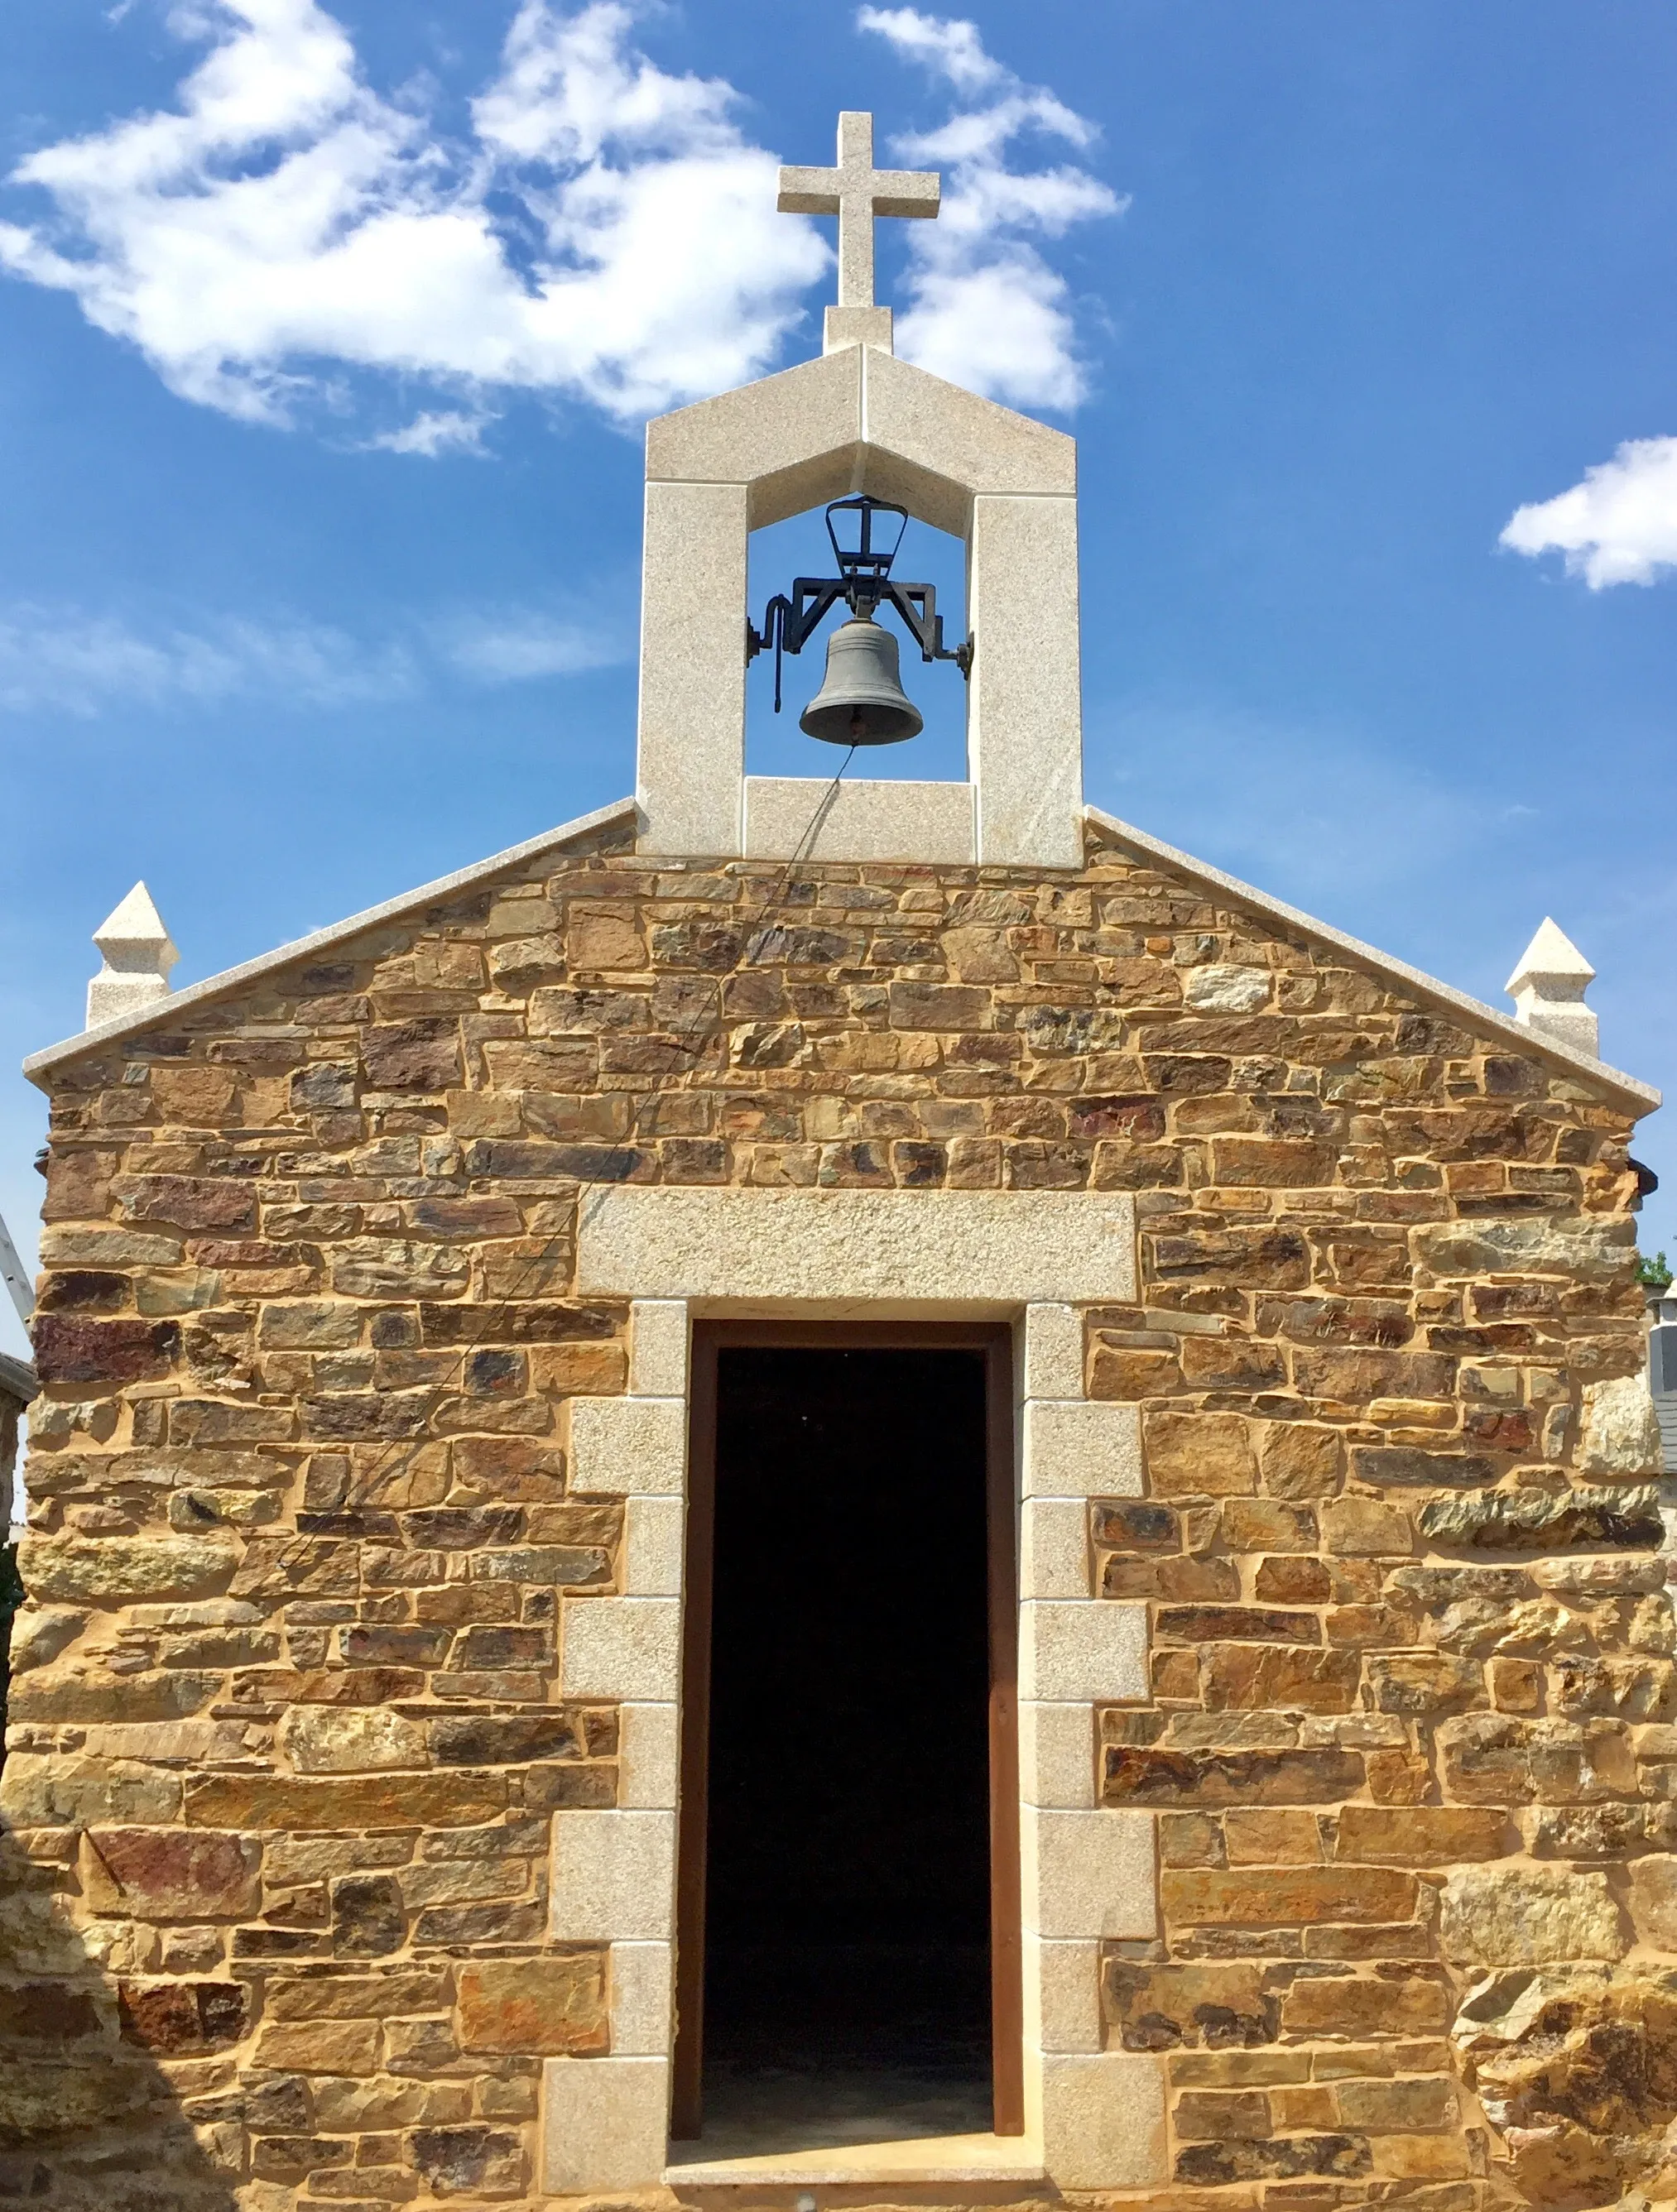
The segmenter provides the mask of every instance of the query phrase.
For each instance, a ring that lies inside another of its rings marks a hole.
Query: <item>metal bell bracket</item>
[[[746,658],[747,664],[772,644],[775,653],[775,713],[782,711],[782,653],[797,653],[828,611],[842,597],[857,619],[872,620],[882,602],[894,607],[927,661],[952,660],[969,680],[974,646],[972,636],[952,649],[943,647],[943,618],[936,613],[935,587],[930,584],[897,582],[889,574],[909,520],[906,507],[863,495],[831,503],[826,509],[826,525],[840,574],[827,578],[796,577],[790,597],[778,593],[769,600],[761,632],[746,619]],[[873,518],[880,514],[897,515],[900,525],[889,550],[877,550],[873,544]],[[853,512],[859,515],[858,543],[853,549],[842,546],[833,523],[836,514]]]

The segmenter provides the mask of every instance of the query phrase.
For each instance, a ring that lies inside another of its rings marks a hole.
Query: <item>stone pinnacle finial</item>
[[[1546,917],[1525,951],[1505,987],[1515,1003],[1516,1021],[1599,1059],[1599,1030],[1596,1013],[1584,1004],[1585,991],[1597,972],[1552,920]]]
[[[88,1028],[138,1011],[169,994],[168,975],[180,956],[143,880],[131,890],[92,936],[103,957],[103,965],[88,985],[86,1021]]]

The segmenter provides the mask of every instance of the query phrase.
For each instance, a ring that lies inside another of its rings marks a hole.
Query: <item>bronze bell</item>
[[[924,728],[923,717],[900,687],[898,639],[868,617],[849,620],[833,632],[829,640],[823,685],[799,719],[802,729],[811,737],[841,744],[884,744],[912,738]]]

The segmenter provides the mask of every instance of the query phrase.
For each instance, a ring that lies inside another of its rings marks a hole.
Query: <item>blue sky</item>
[[[1096,802],[1497,1005],[1515,957],[1549,912],[1594,960],[1606,1058],[1670,1088],[1677,649],[1677,18],[1662,0],[1328,5],[1326,0],[1050,0],[954,16],[736,0],[640,9],[496,0],[0,1],[9,98],[0,160],[0,1070],[79,1027],[94,927],[143,876],[182,949],[179,986],[620,795],[631,787],[641,423],[648,413],[816,351],[831,226],[772,214],[773,163],[828,161],[839,107],[873,108],[882,154],[944,172],[944,218],[880,227],[881,295],[899,308],[899,350],[1075,431],[1082,451],[1087,791]],[[0,1072],[0,1213],[33,1245],[44,1101]],[[1643,1245],[1677,1248],[1677,1152],[1656,1117],[1637,1148],[1668,1179],[1644,1216]],[[910,667],[931,720],[926,771],[953,772],[958,678]],[[754,672],[753,764],[798,763],[795,726],[772,726]],[[765,587],[808,561],[807,525],[758,548]],[[954,586],[952,549],[917,530],[910,569]],[[795,708],[820,670],[792,665]]]

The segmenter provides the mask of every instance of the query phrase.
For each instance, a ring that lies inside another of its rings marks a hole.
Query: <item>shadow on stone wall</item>
[[[18,1572],[18,1547],[14,1544],[0,1544],[0,1771],[7,1761],[7,1691],[11,1686],[11,1626],[24,1599],[24,1586]]]
[[[10,1676],[10,1644],[14,1618],[25,1596],[17,1565],[16,1545],[7,1544],[0,1547],[0,1769],[3,1769],[5,1710]]]
[[[73,1864],[27,1855],[13,1835],[0,1833],[0,2205],[16,2202],[47,2212],[237,2212],[234,2182],[215,2165],[216,2148],[238,2156],[249,2099],[216,2054],[243,2032],[247,1993],[234,1982],[146,1984],[93,1958],[86,1937],[69,1927],[56,1893],[74,1875]],[[72,1850],[78,1832],[69,1827],[47,1835]],[[287,2084],[280,2081],[259,2094],[283,2104]],[[163,2052],[189,2080],[171,2080],[161,2058]],[[284,2124],[277,2113],[264,2119],[268,2128]]]

